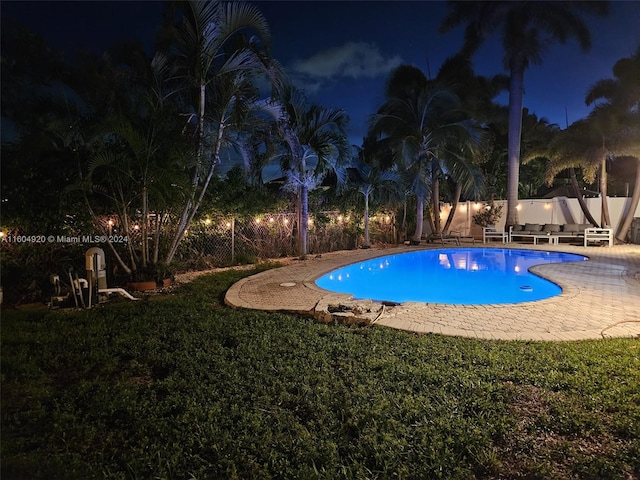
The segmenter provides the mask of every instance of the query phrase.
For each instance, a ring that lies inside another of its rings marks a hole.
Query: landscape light
[[[210,218],[206,218],[204,222],[206,226],[207,224],[207,226],[210,225],[211,225],[212,221]]]

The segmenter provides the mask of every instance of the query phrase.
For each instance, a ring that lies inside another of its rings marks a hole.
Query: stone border
[[[453,247],[404,247],[336,252],[321,255],[283,267],[266,271],[241,280],[229,289],[224,300],[229,306],[273,311],[299,313],[312,316],[320,321],[364,325],[382,325],[418,333],[431,333],[478,338],[512,340],[576,340],[609,337],[628,337],[640,335],[640,303],[640,246],[617,246],[612,248],[580,247],[563,244],[557,246],[538,246],[509,244],[497,248],[548,250],[584,255],[591,258],[585,262],[540,265],[532,268],[535,273],[560,285],[564,289],[560,295],[548,299],[512,305],[452,305],[411,302],[395,305],[378,302],[353,300],[352,296],[326,291],[316,286],[314,282],[317,278],[339,267],[378,257],[423,249],[490,248],[484,245]],[[282,287],[286,283],[294,283],[294,286]]]

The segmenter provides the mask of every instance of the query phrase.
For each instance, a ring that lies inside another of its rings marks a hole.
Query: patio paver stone
[[[559,295],[545,300],[509,305],[454,305],[410,302],[391,306],[376,302],[355,300],[349,295],[326,291],[315,285],[315,279],[339,267],[377,257],[428,248],[443,248],[431,246],[410,247],[402,246],[387,248],[332,252],[310,257],[287,266],[268,270],[243,279],[232,286],[226,294],[225,302],[232,307],[307,314],[320,320],[375,324],[408,331],[487,339],[568,341],[612,337],[640,337],[640,245],[618,245],[611,248],[587,247],[562,244],[536,246],[516,244],[509,244],[497,248],[510,248],[557,251],[584,255],[590,258],[585,262],[540,265],[533,267],[532,271],[560,285],[564,291]],[[337,305],[354,312],[330,312],[330,306]],[[449,248],[482,248],[487,246],[465,246]]]

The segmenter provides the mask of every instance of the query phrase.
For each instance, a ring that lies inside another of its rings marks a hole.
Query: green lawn
[[[225,289],[249,272],[230,271],[201,277],[170,295],[139,302],[115,301],[87,312],[2,312],[2,479],[111,478],[214,479],[469,478],[640,478],[640,341],[629,339],[561,343],[480,341],[431,335],[419,336],[380,327],[365,328],[318,324],[300,316],[227,309],[221,302]]]

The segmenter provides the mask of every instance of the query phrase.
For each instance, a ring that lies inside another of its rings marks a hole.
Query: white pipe
[[[140,298],[136,298],[132,296],[122,288],[107,288],[105,289],[100,289],[99,288],[98,293],[118,293],[122,295],[131,300],[137,301]]]

